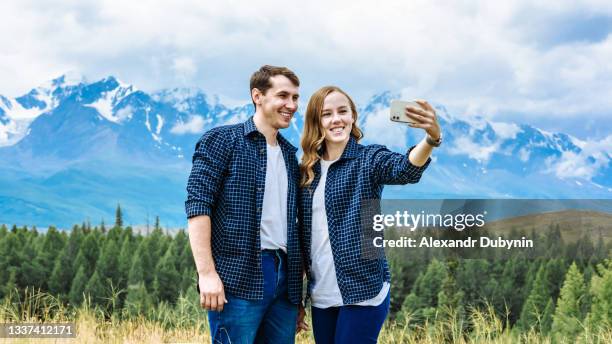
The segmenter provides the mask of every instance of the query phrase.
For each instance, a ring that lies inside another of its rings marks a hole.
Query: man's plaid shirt
[[[405,154],[392,152],[382,145],[374,145],[364,146],[359,144],[351,137],[341,157],[329,167],[325,188],[325,205],[329,235],[338,285],[345,305],[358,303],[372,298],[380,292],[385,281],[390,281],[390,274],[387,261],[382,251],[375,260],[363,253],[373,249],[361,245],[373,244],[364,240],[364,227],[362,223],[364,209],[362,207],[365,201],[380,200],[384,184],[398,184],[417,183],[430,162],[430,158],[421,168],[411,164],[408,158],[410,150]],[[304,255],[309,275],[309,294],[315,282],[310,273],[311,260],[312,206],[313,196],[321,176],[321,168],[319,160],[314,166],[315,178],[311,185],[300,190],[300,208],[304,222],[302,234]]]
[[[216,269],[224,285],[225,290],[235,296],[252,300],[263,298],[263,276],[261,262],[260,226],[263,199],[265,188],[266,160],[266,139],[257,129],[251,116],[245,123],[214,128],[203,135],[197,144],[192,160],[193,164],[187,187],[188,196],[185,205],[188,218],[200,215],[211,216],[212,228],[211,246]],[[302,300],[302,265],[301,252],[298,240],[297,213],[297,201],[299,169],[294,147],[279,133],[276,138],[281,149],[288,175],[287,214],[287,234],[288,282],[289,298],[294,304]]]

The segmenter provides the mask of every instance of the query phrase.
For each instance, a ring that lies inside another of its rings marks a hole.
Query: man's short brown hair
[[[300,83],[298,78],[294,72],[289,69],[285,67],[281,67],[268,65],[263,65],[260,69],[253,73],[250,80],[250,93],[255,87],[264,94],[272,87],[270,80],[271,77],[278,75],[282,75],[286,77],[297,87],[299,87]],[[253,103],[254,107],[255,105],[254,101]]]

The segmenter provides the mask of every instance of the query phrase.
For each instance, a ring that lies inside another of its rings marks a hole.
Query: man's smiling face
[[[294,85],[291,80],[283,75],[277,75],[270,77],[271,87],[263,95],[260,91],[255,97],[255,101],[261,109],[264,118],[269,125],[276,129],[283,129],[288,127],[292,118],[298,107],[299,87]]]

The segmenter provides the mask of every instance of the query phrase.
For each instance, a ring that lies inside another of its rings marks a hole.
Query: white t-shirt
[[[325,185],[329,166],[338,160],[331,161],[321,160],[321,177],[313,196],[312,211],[311,259],[312,263],[311,269],[315,283],[311,292],[312,306],[319,308],[324,308],[344,306],[336,277],[336,273],[331,246],[329,239],[328,223],[327,219],[325,203]],[[355,304],[362,306],[378,306],[383,302],[389,292],[390,286],[389,282],[384,282],[383,286],[378,295],[371,299]]]
[[[279,145],[273,146],[267,144],[267,159],[265,183],[260,229],[261,227],[261,249],[281,249],[286,253],[287,241],[287,201],[288,183],[287,172],[281,149]]]

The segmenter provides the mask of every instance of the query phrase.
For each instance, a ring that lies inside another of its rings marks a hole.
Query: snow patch
[[[117,80],[119,86],[112,90],[108,91],[102,93],[99,99],[94,102],[84,105],[96,109],[102,117],[114,123],[119,124],[127,118],[132,118],[130,117],[123,117],[118,114],[113,114],[113,108],[124,98],[134,92],[135,88],[130,85],[124,83]]]
[[[32,121],[28,119],[22,120],[11,120],[5,124],[0,124],[0,147],[10,146],[15,144],[29,134],[28,128]]]
[[[35,98],[44,102],[46,106],[41,108],[37,107],[33,107],[29,109],[24,108],[16,99],[12,98],[1,97],[0,107],[4,113],[3,117],[6,119],[4,124],[0,123],[0,147],[10,146],[15,144],[28,135],[28,129],[31,123],[39,116],[55,106],[56,101],[50,96],[50,91],[45,89],[39,88]]]
[[[162,127],[163,127],[164,121],[163,117],[159,114],[156,115],[157,120],[156,133],[158,135],[160,135]]]
[[[149,113],[150,109],[148,108],[146,109],[145,110],[145,125],[148,131],[151,132],[152,132],[150,123],[149,118]]]
[[[85,105],[96,109],[99,114],[104,118],[110,121],[115,123],[119,123],[119,119],[113,115],[112,110],[113,110],[112,97],[100,97],[96,102]]]
[[[4,108],[5,114],[9,119],[18,120],[27,120],[32,121],[46,110],[48,106],[44,108],[35,107],[28,109],[24,108],[19,102],[12,98],[8,100],[9,104]],[[44,103],[49,104],[48,101]]]
[[[132,105],[129,105],[121,109],[119,109],[116,113],[116,117],[118,120],[120,122],[126,119],[130,120],[133,116],[133,108],[130,106]]]
[[[522,162],[526,162],[529,160],[530,154],[531,152],[525,147],[524,147],[520,149],[518,153],[519,153],[519,160]]]

